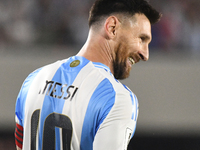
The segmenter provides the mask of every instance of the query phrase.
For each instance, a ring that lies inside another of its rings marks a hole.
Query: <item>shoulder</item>
[[[64,60],[59,60],[55,62],[45,65],[35,70],[29,74],[25,80],[25,82],[30,81],[30,79],[31,79],[36,76],[41,72],[44,72],[42,73],[47,74],[55,72],[59,67],[67,61],[67,59],[62,59]]]
[[[111,111],[112,113],[123,114],[123,115],[133,119],[134,120],[138,119],[137,118],[138,112],[139,103],[138,105],[138,100],[136,96],[127,86],[123,84],[119,81],[114,78],[114,76],[107,71],[105,71],[101,70],[100,73],[104,78],[100,84],[98,89],[95,89],[99,92],[97,92],[100,98],[103,99],[105,108],[105,109],[102,110],[110,110],[105,112],[107,112],[107,113]],[[103,96],[100,94],[104,94]]]
[[[21,87],[20,94],[19,92],[18,98],[25,99],[28,92],[32,84],[33,84],[37,79],[38,85],[40,81],[48,76],[53,76],[59,67],[65,62],[67,61],[65,60],[59,60],[59,61],[46,65],[35,70],[28,75],[25,79]]]
[[[98,74],[102,76],[105,80],[104,82],[108,84],[112,85],[113,89],[114,90],[119,92],[120,91],[124,91],[122,92],[127,91],[127,92],[129,91],[127,87],[122,84],[121,82],[114,78],[114,75],[113,75],[108,67],[102,64],[98,63],[93,63],[94,66],[97,71],[98,69]]]
[[[101,78],[101,79],[98,84],[98,85],[95,89],[95,90],[93,94],[93,98],[101,99],[106,106],[108,102],[111,105],[115,105],[113,104],[119,105],[123,104],[124,105],[131,106],[133,101],[136,96],[133,93],[127,86],[123,85],[120,81],[116,80],[111,72],[106,67],[99,65],[100,66],[96,66],[96,64],[94,64],[96,75],[97,76]],[[99,78],[95,77],[95,81]],[[90,84],[94,84],[93,82]],[[90,78],[92,78],[91,76]]]

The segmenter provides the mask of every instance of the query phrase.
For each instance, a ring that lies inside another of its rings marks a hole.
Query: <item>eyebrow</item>
[[[151,41],[152,39],[152,37],[146,34],[141,34],[140,37],[142,37],[146,39],[147,40]]]

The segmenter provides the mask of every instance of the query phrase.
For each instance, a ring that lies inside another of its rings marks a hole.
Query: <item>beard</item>
[[[114,77],[119,80],[125,79],[129,77],[130,73],[130,69],[127,69],[126,61],[122,62],[113,62],[114,73]]]
[[[129,77],[131,68],[127,66],[127,58],[129,58],[125,56],[128,55],[122,52],[119,51],[124,51],[121,48],[121,46],[119,46],[118,50],[117,50],[115,59],[113,61],[113,67],[114,73],[114,77],[119,80],[125,79]],[[123,58],[125,59],[122,59]]]

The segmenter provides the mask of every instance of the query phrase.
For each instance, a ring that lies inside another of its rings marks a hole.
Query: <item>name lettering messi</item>
[[[45,92],[47,96],[50,96],[54,98],[66,100],[68,99],[72,100],[72,99],[75,95],[78,89],[79,88],[72,85],[62,84],[58,82],[52,81],[48,81],[47,79],[45,85],[43,89],[39,91],[39,94],[45,94]]]

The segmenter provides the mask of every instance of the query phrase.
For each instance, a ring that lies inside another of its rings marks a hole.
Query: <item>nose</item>
[[[149,49],[147,48],[146,50],[142,51],[138,51],[139,56],[141,60],[146,61],[149,59]]]

